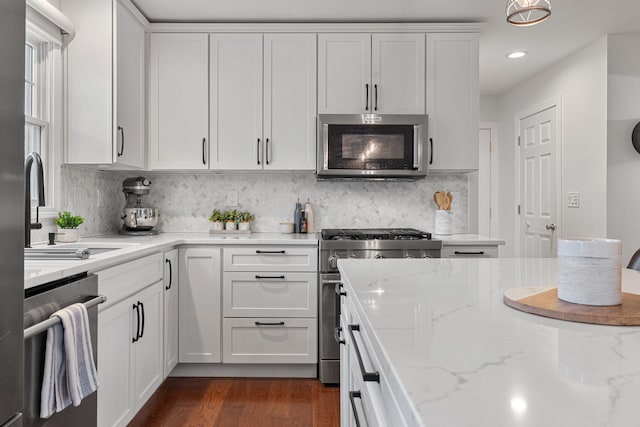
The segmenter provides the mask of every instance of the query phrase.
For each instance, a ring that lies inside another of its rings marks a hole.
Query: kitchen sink
[[[93,255],[98,255],[117,250],[132,247],[138,245],[135,243],[114,243],[92,242],[77,242],[79,243],[59,244],[48,246],[43,246],[32,248],[24,248],[24,258],[31,260],[73,260],[86,259]]]

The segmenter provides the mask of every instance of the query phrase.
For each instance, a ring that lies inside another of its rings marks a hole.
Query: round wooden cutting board
[[[520,311],[556,319],[577,322],[603,325],[626,326],[640,326],[640,295],[622,292],[622,304],[614,306],[594,306],[571,303],[558,299],[556,287],[526,287],[507,289],[502,296],[505,304]]]

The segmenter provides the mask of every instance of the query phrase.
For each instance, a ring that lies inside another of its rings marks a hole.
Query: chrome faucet
[[[25,220],[24,224],[25,240],[25,248],[31,248],[31,229],[42,229],[42,224],[38,222],[39,212],[39,207],[45,207],[44,172],[41,157],[35,152],[32,152],[27,155],[25,162]],[[37,173],[37,191],[36,222],[31,224],[31,169],[34,162]]]

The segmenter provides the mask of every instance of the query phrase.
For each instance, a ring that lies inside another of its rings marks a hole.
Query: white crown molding
[[[488,25],[484,23],[152,23],[146,28],[147,32],[161,33],[166,32],[181,32],[204,33],[223,32],[227,33],[240,32],[308,32],[317,33],[330,32],[353,33],[366,33],[370,32],[381,33],[397,32],[404,33],[446,33],[450,32],[461,33],[479,33]]]

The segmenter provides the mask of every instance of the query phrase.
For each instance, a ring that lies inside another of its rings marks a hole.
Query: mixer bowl
[[[122,218],[127,229],[144,231],[151,230],[158,222],[159,213],[157,208],[125,208]]]

